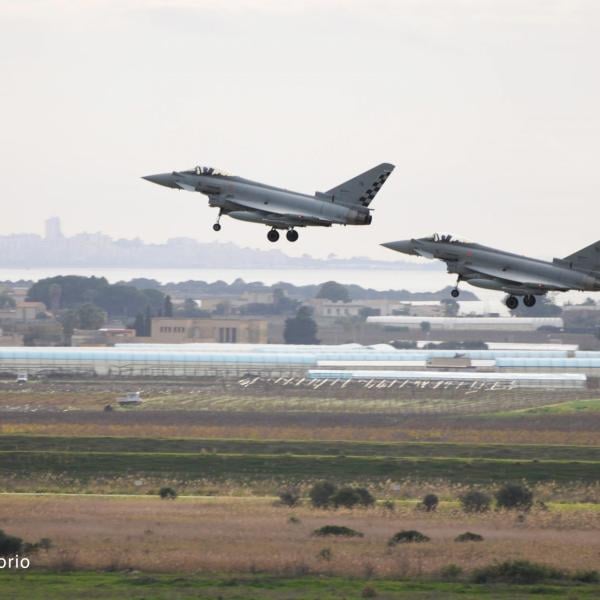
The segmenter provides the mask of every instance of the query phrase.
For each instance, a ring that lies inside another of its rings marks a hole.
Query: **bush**
[[[463,569],[459,566],[455,564],[450,564],[440,569],[440,576],[445,579],[449,579],[453,580],[456,579],[462,575]]]
[[[382,507],[391,512],[394,512],[395,510],[395,502],[392,500],[387,500],[383,502]]]
[[[481,491],[472,490],[459,497],[459,500],[464,511],[469,513],[484,512],[490,509],[491,497]]]
[[[313,535],[318,536],[332,536],[359,537],[363,537],[363,534],[350,528],[343,526],[331,525],[327,525],[313,531]]]
[[[481,535],[467,531],[464,533],[457,536],[454,541],[457,542],[471,542],[469,541],[478,542],[485,540]]]
[[[565,573],[553,567],[535,563],[524,560],[517,560],[498,563],[477,569],[473,573],[473,581],[476,583],[488,583],[501,582],[519,584],[533,584],[549,580],[557,580],[565,578]]]
[[[372,507],[375,503],[375,497],[365,488],[355,488],[354,490],[356,494],[360,497],[360,505],[366,507]]]
[[[309,493],[312,505],[317,508],[326,508],[330,506],[332,498],[336,491],[336,486],[330,482],[326,481],[321,481],[314,484]]]
[[[439,503],[439,498],[434,494],[427,494],[423,499],[422,504],[427,512],[431,512],[436,510]]]
[[[7,534],[2,530],[0,530],[0,557],[10,556],[17,554],[22,550],[23,546],[23,541],[21,538]]]
[[[295,515],[291,515],[288,519],[288,523],[293,524],[300,524],[301,522],[301,520],[297,517]]]
[[[600,583],[600,576],[598,571],[592,570],[586,571],[579,571],[573,574],[571,578],[572,580],[584,583]]]
[[[300,501],[300,492],[298,488],[294,487],[288,487],[279,491],[279,497],[281,504],[290,507],[294,507],[298,505]]]
[[[323,548],[318,552],[317,557],[320,560],[329,561],[331,560],[333,555],[331,549],[329,548]]]
[[[354,488],[350,487],[343,487],[336,492],[331,498],[331,501],[336,508],[343,507],[348,508],[352,508],[357,505],[361,503],[361,497]]]
[[[388,546],[394,546],[399,543],[421,543],[430,541],[429,537],[415,530],[405,530],[398,532],[392,536],[388,542]]]
[[[362,590],[361,594],[361,598],[373,598],[377,597],[377,593],[375,589],[371,586],[367,586]]]
[[[171,499],[173,500],[177,497],[177,493],[173,488],[169,487],[162,487],[159,491],[159,495],[161,499]]]
[[[515,509],[527,511],[530,509],[533,503],[533,492],[526,487],[518,484],[509,483],[501,487],[495,494],[496,501],[498,508],[510,509]]]

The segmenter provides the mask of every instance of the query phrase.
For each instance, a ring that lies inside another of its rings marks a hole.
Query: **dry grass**
[[[0,528],[29,540],[50,537],[56,548],[33,558],[33,565],[57,569],[84,568],[114,570],[128,568],[158,572],[266,572],[282,574],[313,573],[399,577],[435,574],[446,564],[455,563],[466,570],[498,560],[522,558],[572,570],[600,568],[600,512],[592,510],[533,512],[521,522],[515,514],[500,513],[466,516],[453,507],[445,507],[437,514],[424,515],[405,505],[391,513],[380,508],[366,511],[316,511],[303,507],[292,510],[300,522],[295,524],[288,521],[292,511],[272,506],[272,500],[228,498],[162,500],[142,497],[137,498],[8,496],[0,496]],[[319,540],[310,535],[313,530],[326,524],[344,525],[365,533],[365,538]],[[431,537],[433,542],[388,548],[386,542],[393,533],[403,529],[416,529]],[[456,544],[453,537],[467,530],[483,534],[485,542]],[[317,555],[324,547],[331,548],[331,560],[324,560]]]

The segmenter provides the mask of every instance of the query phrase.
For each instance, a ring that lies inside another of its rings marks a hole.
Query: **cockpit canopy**
[[[230,174],[220,170],[212,167],[202,166],[196,166],[193,168],[186,172],[192,174],[206,176],[217,176],[226,177],[231,176]]]
[[[425,241],[429,241],[447,243],[468,243],[467,240],[455,237],[450,234],[441,234],[435,233],[428,237],[424,238]]]

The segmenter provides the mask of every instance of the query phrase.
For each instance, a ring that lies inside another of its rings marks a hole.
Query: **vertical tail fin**
[[[600,271],[600,240],[564,258],[563,260],[570,263],[573,268],[586,271]]]
[[[334,197],[334,201],[349,205],[361,205],[367,208],[396,166],[388,163],[383,163],[327,191],[326,195]]]

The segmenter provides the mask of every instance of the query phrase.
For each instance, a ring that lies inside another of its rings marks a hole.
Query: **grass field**
[[[396,485],[400,491],[409,482],[426,487],[439,487],[443,484],[466,486],[494,486],[509,481],[520,480],[532,485],[546,485],[550,488],[578,486],[588,501],[600,499],[597,483],[600,470],[600,448],[595,447],[477,444],[337,442],[215,439],[172,439],[35,436],[0,436],[0,489],[8,491],[51,491],[149,493],[162,483],[174,486],[184,493],[204,493],[208,490],[238,487],[238,493],[275,493],[283,484],[302,483],[304,487],[318,479],[327,479],[340,483],[357,482],[382,489],[387,482],[388,493]],[[554,499],[556,495],[545,493],[544,499]]]
[[[588,600],[600,596],[600,585],[482,585],[446,582],[418,582],[313,576],[283,578],[261,575],[232,577],[224,576],[179,576],[88,572],[65,573],[29,572],[22,575],[0,573],[0,587],[5,597],[14,600],[103,600],[115,598],[127,598],[133,600],[165,600],[175,598],[182,600],[192,599],[199,600],[301,600],[309,599],[330,600],[361,600],[367,596],[364,589],[373,589],[379,600],[393,600],[397,598],[409,598],[420,600],[443,598],[449,600],[516,600],[540,598],[547,600]]]

